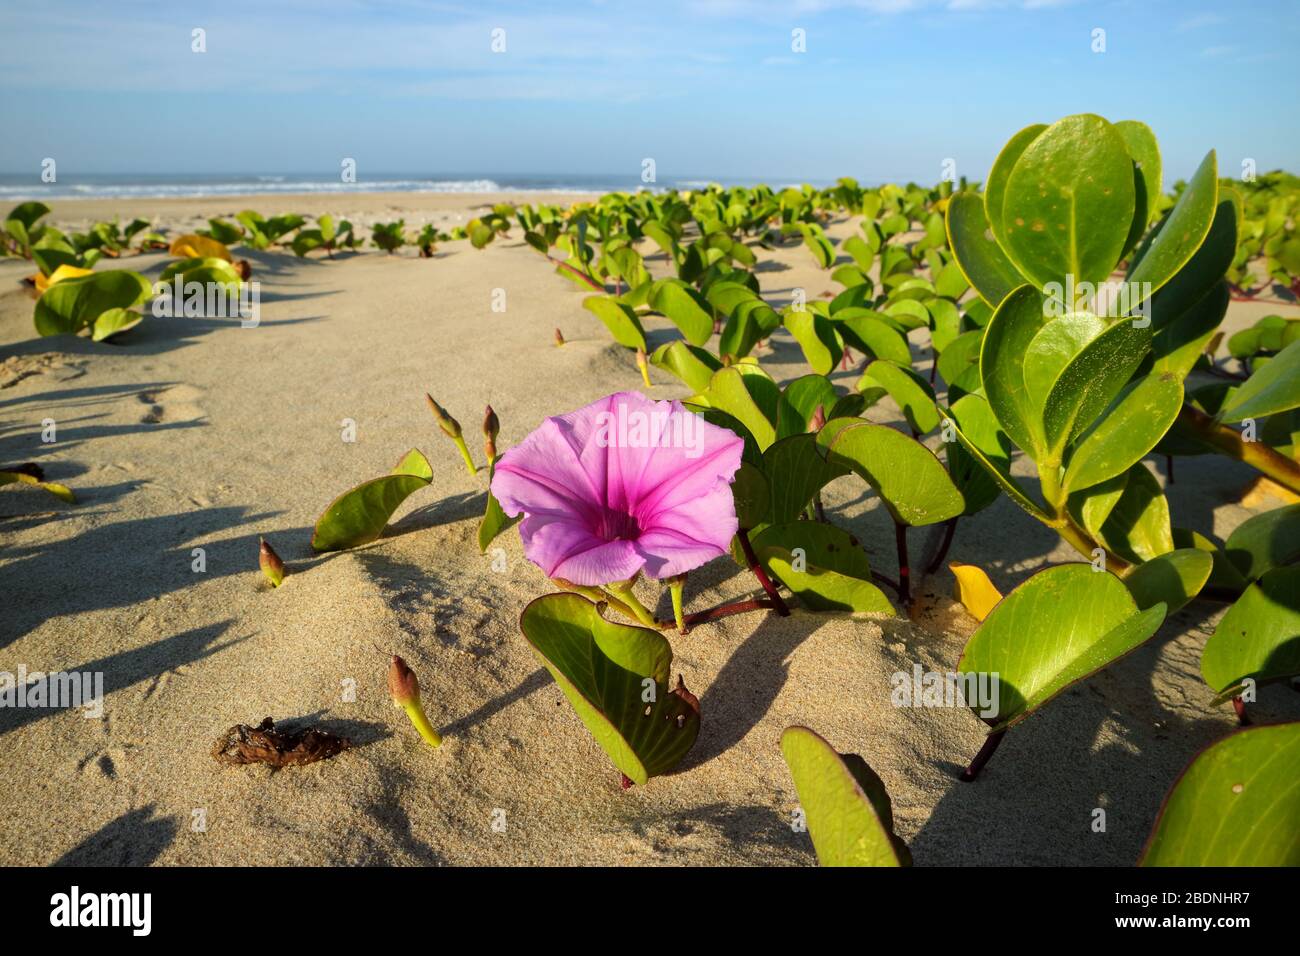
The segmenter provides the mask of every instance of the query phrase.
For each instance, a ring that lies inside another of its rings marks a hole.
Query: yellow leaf
[[[91,274],[93,270],[81,268],[65,264],[58,267],[47,277],[42,274],[38,273],[32,277],[36,291],[41,295],[50,286],[62,280],[80,277]]]
[[[169,255],[181,258],[217,258],[229,262],[233,261],[231,254],[225,245],[213,239],[195,234],[187,234],[178,237],[172,242],[169,251]]]
[[[973,617],[982,621],[1003,597],[982,569],[977,566],[953,562],[948,565],[955,577],[954,598],[960,602]]]
[[[1262,506],[1270,506],[1270,499],[1275,499],[1284,504],[1291,504],[1300,503],[1300,495],[1261,474],[1244,489],[1239,503],[1244,507],[1251,508]]]

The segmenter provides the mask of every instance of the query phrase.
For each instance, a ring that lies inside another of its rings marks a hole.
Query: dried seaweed
[[[275,730],[272,718],[266,717],[258,727],[242,724],[233,726],[213,744],[211,751],[213,757],[223,764],[236,765],[263,763],[276,768],[294,765],[304,765],[330,758],[353,746],[349,739],[316,728],[288,731]]]

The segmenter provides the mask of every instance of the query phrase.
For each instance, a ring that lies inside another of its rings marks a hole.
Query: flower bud
[[[419,682],[414,672],[406,664],[400,656],[393,655],[388,673],[388,686],[391,697],[398,706],[405,706],[409,703],[419,704]]]
[[[815,409],[809,421],[807,432],[813,433],[817,433],[823,428],[826,423],[826,414],[823,404],[818,404]]]
[[[456,439],[462,437],[462,430],[458,422],[426,392],[426,400],[433,415],[439,426],[447,436]]]
[[[566,343],[564,337],[560,329],[557,326],[554,331],[555,342],[556,346],[562,346]]]
[[[422,737],[433,747],[441,746],[442,738],[430,723],[421,705],[418,680],[415,674],[405,663],[401,657],[393,654],[388,673],[388,687],[394,703],[404,711]]]
[[[284,563],[265,539],[259,537],[259,564],[263,574],[272,587],[279,587],[282,583],[286,573]]]
[[[500,430],[499,420],[494,410],[489,404],[486,408],[483,424],[483,431],[485,439],[485,453],[490,467],[494,463],[497,457],[496,440]]]
[[[646,353],[643,348],[636,349],[636,363],[645,384],[647,388],[653,387],[648,372],[648,362]]]

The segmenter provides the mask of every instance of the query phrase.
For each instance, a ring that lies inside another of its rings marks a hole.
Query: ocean
[[[40,199],[113,198],[174,198],[234,195],[263,195],[309,193],[363,193],[386,192],[433,193],[486,193],[516,191],[565,193],[679,189],[697,189],[716,181],[731,185],[753,185],[764,181],[778,189],[794,183],[786,178],[764,180],[740,178],[715,180],[704,177],[660,178],[654,183],[643,183],[638,172],[631,175],[467,174],[387,174],[359,177],[356,183],[343,183],[337,174],[270,174],[90,174],[61,176],[56,183],[42,183],[38,174],[0,174],[0,203]],[[815,187],[829,184],[814,180]]]

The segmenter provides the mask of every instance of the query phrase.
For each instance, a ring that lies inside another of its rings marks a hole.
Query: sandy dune
[[[18,281],[31,265],[0,259],[0,350],[11,384],[0,391],[0,462],[37,461],[81,498],[73,508],[26,488],[0,491],[0,671],[102,670],[108,698],[100,720],[56,710],[0,710],[0,863],[208,864],[529,863],[812,864],[808,834],[791,831],[794,790],[776,742],[786,725],[807,723],[842,751],[860,752],[885,781],[917,864],[1131,864],[1165,792],[1190,756],[1235,725],[1229,707],[1210,709],[1198,656],[1222,609],[1199,601],[1170,618],[1149,645],[1068,693],[1012,733],[978,784],[959,784],[955,772],[978,748],[984,728],[968,709],[894,709],[888,676],[899,669],[953,669],[973,622],[950,602],[947,571],[922,585],[929,597],[917,623],[836,616],[734,617],[673,639],[677,668],[703,703],[702,737],[681,771],[624,792],[615,771],[517,631],[521,607],[550,587],[510,533],[499,538],[509,567],[498,573],[474,542],[487,476],[470,477],[423,405],[427,390],[463,422],[474,450],[484,404],[498,410],[504,449],[543,419],[640,382],[633,361],[580,304],[583,294],[547,268],[516,232],[482,252],[449,242],[432,261],[370,251],[322,262],[281,252],[249,254],[262,292],[262,325],[192,318],[148,319],[118,346],[34,335],[31,301]],[[172,229],[246,208],[453,223],[503,196],[374,196],[61,203],[51,219],[66,226],[111,214],[152,217]],[[387,470],[413,445],[430,456],[436,480],[402,507],[385,539],[355,551],[316,557],[308,546],[314,519],[340,491]],[[959,527],[951,557],[984,566],[1005,591],[1042,566],[1077,556],[1005,499]],[[310,718],[351,736],[358,746],[328,762],[276,771],[218,766],[208,748],[229,725]],[[1175,522],[1224,536],[1251,512],[1230,504],[1253,474],[1224,459],[1182,462],[1169,494]],[[846,516],[884,574],[893,574],[892,526],[858,479],[842,478],[829,489],[828,506]],[[436,753],[421,742],[385,692],[386,653],[400,653],[421,678],[425,704],[447,741]],[[815,296],[833,286],[800,245],[765,255],[759,278],[768,297],[785,301],[796,286]],[[698,609],[753,591],[752,579],[722,560],[691,576],[687,600]],[[267,590],[256,567],[259,534],[271,540],[292,572],[283,588]],[[806,372],[798,346],[782,331],[762,361],[779,378]],[[1277,685],[1262,690],[1257,719],[1300,718],[1300,695]],[[686,387],[654,369],[655,397],[685,397]],[[1230,322],[1241,326],[1276,308],[1234,303]],[[155,277],[165,258],[150,255],[122,263]],[[1108,832],[1091,832],[1093,807],[1107,808]],[[41,444],[41,421],[55,420],[58,442]],[[490,310],[494,288],[506,289],[507,312]],[[677,334],[663,322],[652,327],[656,344]],[[888,422],[895,411],[886,400],[869,415]],[[341,440],[344,419],[356,422],[356,443]],[[828,231],[841,239],[858,227],[845,220]],[[206,572],[193,571],[194,548],[205,549]]]

